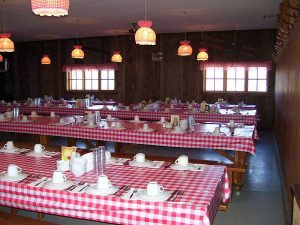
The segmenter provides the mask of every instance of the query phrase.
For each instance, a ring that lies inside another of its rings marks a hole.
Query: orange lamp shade
[[[41,64],[46,65],[52,64],[51,63],[51,58],[50,60],[49,55],[43,55],[42,59],[41,60]]]
[[[138,21],[138,25],[141,27],[136,31],[135,36],[135,40],[136,44],[143,45],[156,45],[156,35],[154,31],[151,27],[152,26],[152,22],[150,21],[140,20],[142,21]]]
[[[122,56],[121,56],[119,51],[114,51],[114,53],[111,58],[112,63],[113,62],[117,62],[118,63],[122,62]]]
[[[208,60],[208,55],[205,48],[201,48],[200,47],[199,52],[197,56],[197,60],[201,61],[205,61]]]
[[[190,45],[190,41],[189,41],[183,40],[185,41],[181,41],[180,44],[181,44],[179,48],[178,49],[178,55],[181,56],[188,56],[192,54],[192,47]]]
[[[71,54],[72,58],[79,59],[83,59],[84,57],[84,53],[82,49],[81,50],[82,46],[80,45],[74,45],[74,49]]]
[[[0,52],[13,52],[14,50],[14,43],[10,38],[9,39],[10,35],[9,33],[4,33],[0,35]]]

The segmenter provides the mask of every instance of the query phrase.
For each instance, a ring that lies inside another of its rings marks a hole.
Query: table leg
[[[49,137],[45,135],[41,135],[39,136],[40,138],[40,144],[48,146],[46,145],[49,145]]]
[[[67,139],[68,146],[72,147],[70,146],[76,146],[76,139],[74,138],[67,138]]]
[[[243,184],[244,180],[244,173],[238,172],[234,172],[233,177],[233,182],[235,186],[236,184],[236,189],[239,190],[240,190]],[[235,153],[235,164],[238,165],[243,166],[241,167],[246,167],[246,162],[245,164],[246,158],[246,154],[245,152],[237,151]]]

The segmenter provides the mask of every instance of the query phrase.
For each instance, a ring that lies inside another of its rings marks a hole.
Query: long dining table
[[[5,132],[36,134],[41,136],[41,143],[44,144],[45,136],[59,136],[71,138],[77,138],[93,140],[109,141],[121,143],[137,144],[159,146],[173,147],[192,148],[202,149],[207,148],[222,151],[222,155],[233,162],[232,163],[239,167],[246,168],[246,163],[247,153],[255,155],[254,139],[253,138],[255,127],[254,125],[244,125],[235,129],[233,134],[226,124],[221,124],[221,134],[213,133],[214,129],[220,126],[220,123],[200,123],[196,124],[194,132],[174,133],[174,130],[165,128],[157,122],[145,121],[136,122],[125,120],[118,120],[121,125],[121,129],[111,126],[115,121],[108,122],[106,127],[94,126],[90,127],[85,123],[74,124],[74,117],[63,117],[65,124],[60,124],[61,117],[38,116],[36,117],[29,117],[30,119],[24,122],[23,120],[14,120],[0,121],[0,131]],[[243,178],[240,173],[234,175],[234,183],[240,187],[243,183]],[[142,129],[145,122],[153,132],[146,132]],[[229,154],[226,150],[232,150]]]
[[[159,168],[140,168],[122,164],[120,165],[106,165],[106,173],[112,184],[118,187],[129,185],[132,187],[129,191],[136,187],[140,190],[145,190],[148,182],[155,181],[164,187],[166,191],[172,192],[182,190],[182,194],[177,197],[176,200],[164,201],[148,201],[127,197],[125,192],[121,197],[117,195],[102,196],[85,193],[84,189],[64,190],[57,190],[44,188],[39,180],[40,179],[44,180],[51,177],[56,167],[56,157],[39,158],[23,154],[2,153],[0,159],[0,205],[44,213],[117,224],[147,224],[152,225],[156,224],[187,225],[193,224],[198,225],[212,225],[220,203],[229,201],[230,194],[229,184],[226,166],[206,165],[203,170],[193,171],[180,171],[167,168],[163,166]],[[16,182],[2,181],[1,177],[7,168],[9,164],[15,164],[22,168],[22,173],[29,175],[29,178],[22,181]],[[90,185],[96,183],[97,179],[97,175],[91,171],[80,177],[76,177],[70,172],[65,172],[67,179],[79,182],[83,181]]]

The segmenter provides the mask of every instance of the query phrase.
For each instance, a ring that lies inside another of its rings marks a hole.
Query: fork
[[[131,199],[134,195],[136,192],[137,194],[138,188],[134,188],[134,190],[130,196],[129,199]]]

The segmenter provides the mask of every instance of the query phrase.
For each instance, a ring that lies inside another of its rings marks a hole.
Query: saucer
[[[27,117],[43,117],[40,115],[30,115]]]
[[[44,151],[40,153],[36,153],[33,151],[30,152],[26,154],[27,156],[40,157],[51,157]]]
[[[170,168],[174,170],[196,170],[197,168],[198,167],[190,163],[188,165],[184,166],[182,166],[178,164],[175,163],[171,165]]]
[[[24,122],[22,123],[30,122],[34,122],[31,120],[19,120],[19,122]]]
[[[106,189],[98,189],[97,184],[93,184],[95,185],[91,185],[91,186],[86,188],[86,193],[91,194],[104,196],[116,193],[119,189],[119,188],[115,186],[111,186],[110,188]]]
[[[124,127],[117,127],[119,128],[115,127],[109,127],[116,130],[123,130],[127,128]]]
[[[0,149],[0,152],[11,153],[18,153],[20,149],[16,147],[12,148],[13,149],[9,149],[2,147],[4,148]]]
[[[4,174],[0,176],[0,180],[3,181],[11,181],[15,182],[20,181],[26,178],[28,175],[21,172],[22,173],[20,173],[16,176],[8,176],[7,173],[4,173]]]
[[[128,122],[139,123],[145,123],[145,121],[137,120],[139,121],[135,120],[131,120]]]
[[[160,192],[156,195],[154,196],[150,196],[147,194],[147,190],[143,190],[139,192],[138,193],[136,197],[137,198],[141,200],[149,201],[153,202],[166,201],[171,195],[171,193],[167,191]]]
[[[153,161],[147,160],[147,159],[143,162],[138,162],[134,160],[129,162],[130,167],[131,166],[138,167],[153,167]]]
[[[178,131],[174,130],[170,130],[170,133],[181,134],[186,133],[186,131],[184,130]]]
[[[48,189],[57,190],[63,190],[68,188],[74,184],[74,181],[66,179],[63,183],[54,183],[52,182],[52,178],[49,178],[48,181],[43,184],[43,187]]]
[[[138,129],[138,131],[143,132],[151,132],[156,131],[154,129],[150,128],[146,130],[142,128]]]

